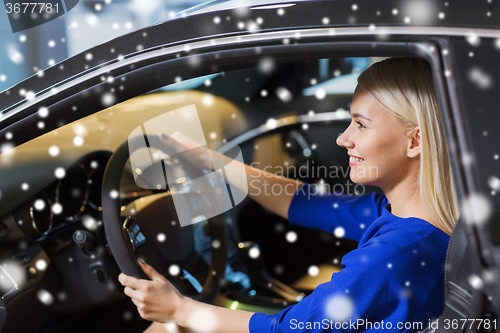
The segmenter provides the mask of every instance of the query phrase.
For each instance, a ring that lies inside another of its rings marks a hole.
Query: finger
[[[168,146],[170,146],[174,148],[178,148],[182,147],[178,140],[177,140],[171,135],[167,135],[166,133],[162,132],[159,137],[161,142]]]
[[[170,151],[166,152],[170,155],[174,155],[180,151],[182,151],[186,149],[177,141],[170,136],[165,133],[161,133],[159,136],[161,142],[168,148],[173,149],[173,151]]]
[[[124,288],[124,294],[133,299],[140,301],[142,301],[143,297],[143,293],[141,291],[137,290],[135,290],[127,286],[127,287]]]
[[[139,289],[144,286],[144,282],[148,282],[147,281],[141,280],[127,275],[123,273],[121,273],[118,278],[119,282],[124,286],[126,286],[131,287],[131,288],[136,290]]]
[[[163,275],[162,275],[156,271],[153,267],[147,264],[140,259],[138,260],[139,264],[148,277],[152,280],[162,280],[164,279]]]
[[[141,309],[142,311],[143,306],[142,302],[139,301],[135,299],[131,298],[131,300],[133,303],[138,309],[138,310]]]
[[[191,148],[191,149],[197,147],[201,145],[190,137],[179,131],[175,131],[169,136],[172,138],[176,141]]]

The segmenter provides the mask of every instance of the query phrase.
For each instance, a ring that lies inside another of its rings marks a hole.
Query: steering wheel
[[[108,245],[122,273],[141,279],[148,279],[137,262],[137,255],[144,259],[158,271],[165,276],[185,295],[209,303],[216,295],[224,278],[227,258],[227,241],[225,224],[222,213],[208,219],[209,234],[212,238],[211,263],[200,293],[196,294],[194,289],[200,289],[201,284],[197,281],[193,281],[194,276],[182,269],[194,254],[194,233],[192,224],[182,227],[176,221],[179,217],[175,208],[179,204],[188,209],[183,209],[183,218],[191,217],[190,221],[194,218],[191,207],[202,204],[215,205],[216,195],[205,195],[193,190],[176,195],[176,206],[174,204],[171,193],[161,193],[141,198],[141,209],[134,209],[124,222],[121,216],[121,200],[119,194],[120,182],[124,166],[132,154],[140,148],[154,148],[162,151],[171,156],[177,154],[179,161],[176,176],[181,172],[187,180],[199,178],[200,182],[206,182],[205,188],[211,188],[215,194],[216,189],[208,177],[198,177],[204,173],[171,147],[164,145],[156,135],[141,135],[131,138],[119,146],[109,159],[104,174],[102,188],[102,199],[103,219]],[[176,274],[167,268],[174,264],[181,267]],[[161,160],[158,165],[168,168]],[[198,283],[198,288],[194,286],[193,282]]]

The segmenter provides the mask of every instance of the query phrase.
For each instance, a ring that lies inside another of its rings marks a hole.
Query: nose
[[[354,147],[354,144],[351,138],[350,137],[350,127],[352,126],[349,126],[346,130],[339,135],[336,141],[336,143],[341,147],[345,147],[343,148],[349,149]]]

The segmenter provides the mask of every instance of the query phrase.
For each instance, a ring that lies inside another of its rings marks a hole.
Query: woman
[[[384,329],[394,331],[417,331],[427,327],[430,319],[437,318],[443,310],[445,257],[449,237],[459,214],[448,155],[433,86],[431,69],[425,61],[415,58],[391,58],[373,65],[359,76],[351,107],[351,124],[337,140],[338,144],[346,149],[350,157],[350,177],[355,183],[378,186],[385,195],[373,193],[358,197],[331,194],[321,195],[310,185],[269,174],[244,165],[250,180],[258,179],[287,188],[291,184],[299,189],[280,196],[267,196],[262,191],[248,194],[261,205],[295,224],[330,231],[341,226],[345,231],[345,237],[359,241],[359,247],[345,256],[342,261],[343,270],[333,275],[331,281],[318,286],[313,293],[300,302],[275,315],[268,315],[231,310],[201,303],[184,297],[161,275],[145,263],[141,265],[152,281],[138,280],[121,274],[119,280],[125,286],[125,292],[137,306],[140,314],[146,319],[162,323],[169,321],[195,330],[217,332],[237,332],[356,331],[373,331]],[[175,140],[169,137],[162,138],[166,144],[190,146],[189,139],[177,134]],[[163,329],[162,325],[154,324],[147,330]],[[225,158],[215,154],[213,158]]]

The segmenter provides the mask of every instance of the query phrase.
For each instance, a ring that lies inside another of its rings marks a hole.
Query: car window
[[[194,109],[202,128],[205,142],[235,142],[241,148],[245,162],[258,168],[323,186],[327,190],[355,194],[354,187],[344,188],[348,181],[348,160],[344,150],[336,145],[336,138],[349,124],[349,106],[359,73],[379,58],[343,58],[319,59],[289,62],[278,62],[269,57],[263,57],[256,66],[195,77],[187,80],[175,77],[175,83],[167,85],[62,126],[12,149],[1,155],[2,174],[0,187],[4,193],[10,193],[9,197],[3,199],[5,213],[13,211],[18,223],[25,223],[26,218],[20,211],[27,209],[19,206],[26,199],[25,207],[33,205],[35,201],[44,203],[45,208],[38,213],[45,222],[45,229],[56,229],[69,222],[84,219],[90,214],[97,214],[97,221],[101,210],[100,185],[108,156],[138,128],[146,125],[148,134],[158,135],[162,132],[171,133],[179,129],[167,118],[170,113],[186,107]],[[346,251],[339,242],[337,249],[330,246],[335,239],[331,234],[327,237],[318,231],[306,231],[295,228],[301,242],[308,239],[317,245],[318,238],[325,251],[318,251],[317,262],[335,259],[340,262],[339,247]],[[280,254],[274,251],[275,259],[271,254],[268,263],[273,274],[291,281],[308,270],[312,257],[298,267],[291,261],[278,260]],[[129,162],[123,177],[120,194],[124,203],[154,192],[156,188],[142,188],[134,180],[135,171]],[[251,206],[244,204],[232,211],[234,221],[240,221],[243,237],[264,244],[269,241],[251,234],[256,225],[247,224],[245,217]],[[276,219],[269,224],[283,241],[294,248],[298,255],[310,252],[297,250],[302,247],[288,243],[280,230],[284,223]],[[47,110],[40,109],[38,127],[43,130]],[[108,94],[102,93],[101,99],[106,106]],[[51,207],[59,207],[50,219]],[[43,231],[32,235],[36,238],[44,235]],[[86,180],[93,184],[87,187]],[[19,170],[30,170],[22,174]]]

